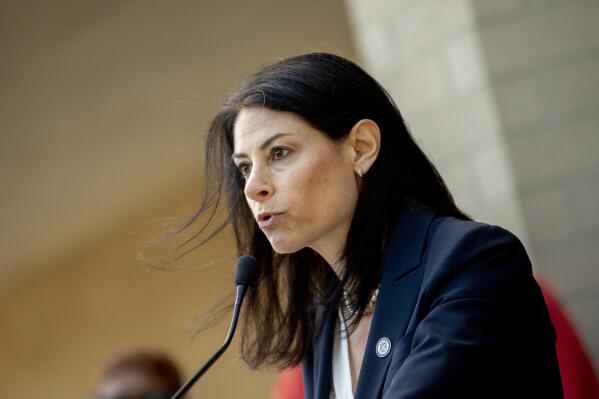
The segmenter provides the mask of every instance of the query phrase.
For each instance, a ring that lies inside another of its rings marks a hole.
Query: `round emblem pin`
[[[377,356],[382,357],[380,358],[386,357],[389,353],[391,349],[391,342],[388,337],[384,337],[380,339],[379,340],[376,345],[376,352]]]

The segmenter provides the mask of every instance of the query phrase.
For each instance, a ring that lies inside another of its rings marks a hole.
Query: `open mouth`
[[[269,214],[259,217],[259,221],[267,221],[271,219],[273,215]]]
[[[271,226],[277,219],[281,214],[277,213],[265,213],[263,214],[259,214],[257,220],[260,228],[261,227],[262,228]]]

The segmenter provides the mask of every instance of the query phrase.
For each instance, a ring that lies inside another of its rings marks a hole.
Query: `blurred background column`
[[[508,227],[522,238],[533,260],[535,271],[553,284],[579,328],[597,366],[599,351],[599,138],[599,2],[588,0],[444,0],[378,0],[372,1],[346,0],[359,55],[371,72],[390,90],[417,138],[439,168],[460,205],[474,218]]]

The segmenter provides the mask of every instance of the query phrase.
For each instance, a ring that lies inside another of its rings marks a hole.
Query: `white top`
[[[349,358],[348,342],[346,334],[346,326],[340,311],[336,324],[333,348],[332,363],[332,385],[330,393],[330,399],[353,399],[354,397],[352,386],[351,372]]]

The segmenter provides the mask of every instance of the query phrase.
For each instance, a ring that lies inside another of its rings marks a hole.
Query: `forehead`
[[[293,134],[297,135],[301,133],[312,133],[317,132],[320,136],[321,134],[298,116],[290,112],[283,112],[261,107],[248,107],[241,110],[236,118],[233,131],[234,146],[235,152],[247,150],[255,144],[258,144],[272,135],[279,133]]]

